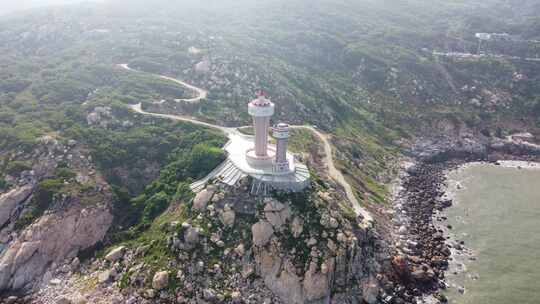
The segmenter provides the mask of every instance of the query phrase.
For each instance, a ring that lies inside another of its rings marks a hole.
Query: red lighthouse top
[[[257,98],[251,102],[254,105],[259,107],[263,107],[268,106],[271,104],[270,100],[267,99],[266,96],[265,92],[262,90],[258,90],[256,93]]]

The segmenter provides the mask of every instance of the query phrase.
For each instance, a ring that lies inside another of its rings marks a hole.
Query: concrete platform
[[[227,153],[228,151],[229,158],[240,170],[250,175],[259,175],[274,174],[273,170],[271,165],[265,164],[258,166],[251,165],[246,157],[246,152],[252,149],[254,145],[254,137],[249,135],[245,135],[238,132],[229,134],[229,141],[224,148]],[[287,158],[289,161],[289,172],[291,173],[295,171],[295,163],[293,154],[287,153]],[[269,145],[269,151],[275,151],[275,146]]]
[[[259,195],[266,195],[271,188],[286,191],[300,191],[309,186],[310,180],[310,174],[308,168],[304,165],[296,162],[293,154],[287,152],[287,158],[289,161],[289,171],[277,173],[273,170],[272,166],[265,163],[259,166],[250,164],[246,156],[246,152],[253,148],[254,142],[253,136],[245,135],[234,129],[228,129],[227,131],[230,141],[223,147],[228,154],[227,160],[215,169],[203,179],[192,184],[191,187],[192,191],[197,192],[203,189],[205,184],[212,179],[216,179],[231,186],[235,185],[240,179],[249,175],[254,179],[251,190],[252,194]],[[275,150],[273,145],[268,148]]]

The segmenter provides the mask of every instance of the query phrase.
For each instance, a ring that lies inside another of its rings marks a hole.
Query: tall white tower
[[[274,156],[274,152],[268,149],[268,131],[270,124],[270,118],[274,113],[275,105],[270,100],[266,98],[262,91],[257,94],[257,98],[249,103],[248,108],[248,112],[253,118],[253,126],[255,134],[255,144],[254,149],[248,150],[246,156],[249,163],[254,166],[267,166],[272,164],[272,159]]]
[[[289,135],[289,125],[284,123],[278,123],[273,129],[273,136],[276,140],[276,154],[274,162],[273,167],[274,172],[279,173],[285,173],[290,171],[289,166],[289,162],[287,158],[287,151]]]

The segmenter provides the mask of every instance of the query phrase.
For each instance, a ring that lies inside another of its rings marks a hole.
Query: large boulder
[[[124,246],[119,246],[108,253],[105,257],[105,259],[111,262],[115,262],[123,257],[126,250],[126,247]]]
[[[279,249],[271,246],[269,250],[265,249],[255,249],[255,257],[257,270],[260,275],[269,289],[286,303],[300,304],[301,303],[329,303],[330,299],[333,275],[335,267],[335,263],[333,258],[328,259],[323,263],[325,270],[317,270],[317,263],[312,262],[308,270],[305,274],[303,278],[298,275],[295,267],[290,259],[279,255]]]
[[[116,275],[115,271],[109,269],[103,271],[98,274],[98,283],[103,284],[107,283],[114,279],[115,274]]]
[[[157,290],[161,290],[167,287],[169,282],[169,273],[165,271],[160,271],[155,274],[152,281],[152,285],[153,289]]]
[[[274,232],[274,230],[269,222],[265,221],[260,221],[258,222],[252,226],[252,238],[253,244],[260,247],[265,245],[268,243]]]
[[[220,219],[224,226],[228,227],[232,227],[234,224],[236,215],[234,211],[234,210],[231,209],[230,206],[226,205],[224,209],[220,214]]]
[[[243,257],[245,253],[245,248],[244,244],[240,243],[242,244],[239,244],[236,248],[235,246],[234,251],[238,257]]]
[[[428,283],[436,279],[436,276],[433,270],[428,266],[424,266],[421,268],[415,269],[415,270],[411,272],[411,277],[416,281],[420,283]]]
[[[188,227],[184,233],[184,239],[187,244],[190,248],[192,248],[197,244],[199,243],[199,229],[195,227]]]
[[[331,279],[329,274],[333,273],[334,264],[334,260],[330,259],[322,264],[320,272],[317,269],[316,264],[312,262],[309,269],[306,273],[304,277],[303,285],[303,289],[304,301],[310,303],[314,302],[319,303],[328,303],[330,298],[331,290]]]
[[[255,257],[257,264],[257,269],[264,281],[266,286],[286,303],[297,304],[304,303],[303,298],[303,293],[301,279],[296,273],[296,269],[292,263],[281,258],[278,252],[275,251],[275,247],[270,250],[271,251],[265,250],[256,251]]]
[[[87,124],[90,125],[94,125],[99,123],[101,118],[99,114],[94,112],[93,112],[89,114],[88,114],[86,118],[87,120]]]
[[[196,195],[193,201],[193,209],[200,211],[201,211],[205,210],[207,206],[215,192],[215,188],[211,186],[210,186],[198,193]]]
[[[199,73],[207,73],[209,72],[211,68],[211,64],[209,60],[206,59],[198,63],[194,66],[195,71]]]
[[[278,201],[273,199],[269,199],[266,203],[264,208],[265,216],[269,223],[272,225],[275,230],[280,231],[289,219],[291,215],[291,211],[289,206],[282,203]]]

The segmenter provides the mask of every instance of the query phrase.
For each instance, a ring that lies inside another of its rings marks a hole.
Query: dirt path
[[[187,99],[175,99],[176,102],[180,102],[197,103],[204,99],[208,96],[208,92],[207,91],[177,79],[171,77],[160,75],[158,75],[152,74],[160,78],[174,82],[183,86],[195,92],[196,93],[196,97]],[[129,71],[140,72],[140,71],[133,69],[128,66],[128,64],[119,64],[118,66]],[[160,101],[158,102],[154,102],[157,104],[161,104],[165,101]]]
[[[165,114],[149,112],[142,110],[142,106],[140,102],[139,104],[129,105],[129,108],[136,112],[140,114],[179,121],[188,122],[206,127],[217,129],[224,132],[228,135],[234,133],[240,133],[234,128],[230,128],[217,125],[201,121],[195,118],[187,116],[174,115],[170,114]]]
[[[342,186],[348,199],[351,203],[357,216],[362,217],[362,223],[364,227],[371,226],[373,222],[373,219],[371,215],[366,209],[362,207],[354,192],[353,188],[347,181],[341,172],[341,171],[336,168],[333,158],[333,152],[331,143],[328,135],[323,133],[312,126],[306,125],[294,125],[290,128],[303,129],[308,130],[312,132],[320,139],[323,144],[325,156],[323,160],[325,166],[327,167],[329,176],[337,183]],[[168,114],[163,114],[143,111],[140,103],[135,105],[131,105],[130,108],[134,111],[140,114],[162,118],[193,123],[202,126],[217,129],[225,133],[230,138],[234,135],[240,134],[237,128],[230,128],[209,123],[198,120],[192,117]],[[206,91],[183,82],[166,76],[156,75],[155,76],[165,79],[170,80],[185,86],[198,92],[205,92],[194,99],[200,100],[206,97]],[[128,67],[127,64],[122,64],[121,67],[127,70],[136,71]]]
[[[366,209],[362,207],[355,194],[352,187],[346,180],[341,171],[336,168],[333,158],[333,152],[331,143],[328,135],[323,133],[311,126],[291,126],[292,128],[303,129],[309,130],[315,134],[323,143],[325,154],[323,162],[327,167],[329,176],[344,188],[347,198],[351,202],[356,214],[361,216],[363,220],[364,225],[368,225],[374,221],[371,215]]]

